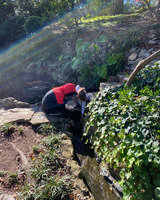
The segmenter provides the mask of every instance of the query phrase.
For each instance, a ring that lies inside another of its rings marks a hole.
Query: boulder
[[[0,126],[6,123],[17,122],[29,122],[27,121],[31,120],[32,116],[33,116],[34,112],[32,109],[26,108],[13,108],[15,109],[11,109],[4,111],[6,110],[0,109]]]
[[[136,60],[137,56],[137,53],[132,53],[128,58],[129,61],[133,61]]]
[[[29,108],[30,106],[30,104],[26,102],[19,101],[15,99],[12,97],[7,97],[9,98],[5,98],[2,102],[3,105],[5,109],[16,108]]]

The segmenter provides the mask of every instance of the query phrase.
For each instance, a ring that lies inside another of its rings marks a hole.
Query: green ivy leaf
[[[159,199],[160,199],[160,187],[157,187],[155,190],[156,197]]]

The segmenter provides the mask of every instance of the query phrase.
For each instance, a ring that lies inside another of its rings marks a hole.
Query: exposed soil
[[[15,180],[10,180],[8,175],[18,173],[18,178],[21,182],[25,181],[26,177],[25,169],[29,168],[29,164],[30,165],[33,153],[33,146],[39,145],[40,140],[45,137],[44,136],[40,134],[37,133],[36,129],[31,126],[31,125],[26,124],[23,124],[16,126],[13,132],[8,133],[0,132],[0,192],[10,194],[15,196],[15,193],[18,189],[14,181]],[[3,172],[6,173],[4,176]]]

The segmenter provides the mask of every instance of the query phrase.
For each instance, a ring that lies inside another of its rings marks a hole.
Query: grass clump
[[[39,133],[46,135],[50,135],[54,133],[56,129],[52,123],[46,123],[41,125],[40,125],[37,130]]]
[[[43,199],[44,200],[52,200],[69,199],[69,194],[70,194],[72,190],[71,183],[71,177],[70,177],[66,167],[66,159],[62,157],[61,152],[61,144],[60,140],[61,136],[53,136],[53,133],[52,135],[48,137],[42,142],[43,146],[42,148],[41,146],[41,152],[38,153],[40,154],[34,154],[34,160],[32,156],[33,164],[31,171],[31,181],[26,184],[25,185],[22,192],[20,196],[24,199],[27,200],[33,199],[39,200]]]
[[[4,133],[5,136],[8,137],[12,134],[16,127],[17,126],[12,123],[7,123],[3,124],[0,128],[0,132]]]

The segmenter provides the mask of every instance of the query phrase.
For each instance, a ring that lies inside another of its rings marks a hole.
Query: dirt
[[[18,177],[22,183],[26,178],[26,173],[25,171],[27,167],[28,169],[31,162],[31,161],[33,153],[33,146],[37,146],[44,137],[42,134],[38,134],[38,133],[35,128],[34,128],[30,125],[26,124],[23,124],[16,126],[13,131],[13,132],[8,133],[0,132],[0,192],[9,194],[14,195],[17,190],[17,187],[13,180],[9,180],[9,174],[13,174],[18,173]],[[2,174],[7,173],[4,175]]]

